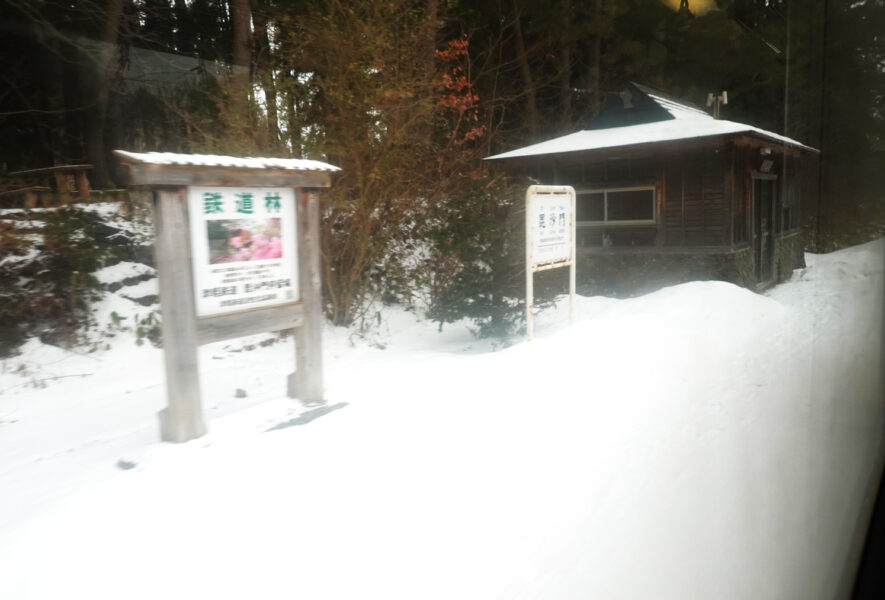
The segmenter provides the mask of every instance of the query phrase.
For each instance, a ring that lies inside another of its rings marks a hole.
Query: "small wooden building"
[[[578,286],[594,293],[633,293],[687,280],[712,279],[730,281],[754,290],[788,278],[793,270],[804,265],[799,212],[802,203],[815,193],[813,172],[819,152],[795,140],[745,124],[716,119],[694,105],[632,82],[582,131],[486,158],[511,173],[526,174],[545,184],[574,186],[577,196]]]

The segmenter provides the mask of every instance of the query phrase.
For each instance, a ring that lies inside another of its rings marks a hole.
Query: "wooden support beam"
[[[68,180],[65,172],[59,171],[53,171],[52,174],[54,178],[55,188],[63,204],[69,204],[70,202]]]
[[[85,169],[74,173],[76,188],[78,197],[88,199],[90,198],[90,186]]]
[[[198,344],[190,244],[181,242],[188,239],[189,223],[185,188],[155,190],[154,198],[155,254],[159,284],[167,397],[167,407],[159,413],[161,438],[165,441],[184,442],[203,436],[206,432],[201,399],[197,350]]]
[[[197,337],[199,345],[260,333],[278,331],[300,327],[303,322],[304,308],[302,303],[293,303],[285,305],[268,307],[216,316],[200,318],[197,323]]]
[[[320,269],[320,201],[318,191],[310,189],[296,189],[298,244],[299,264],[299,283],[304,310],[303,324],[295,330],[296,354],[296,372],[289,377],[288,396],[298,398],[304,405],[317,405],[325,403],[323,385],[322,354],[322,326],[323,320]]]

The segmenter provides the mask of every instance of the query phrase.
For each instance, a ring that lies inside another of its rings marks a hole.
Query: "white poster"
[[[195,291],[196,313],[198,317],[209,316],[293,302],[299,300],[297,250],[294,189],[290,188],[257,188],[201,187],[188,187],[188,203]]]
[[[530,188],[528,214],[530,230],[532,266],[561,262],[568,264],[572,257],[572,230],[573,208],[572,195],[563,187],[554,192],[537,190]],[[532,186],[532,188],[542,188],[542,186]]]

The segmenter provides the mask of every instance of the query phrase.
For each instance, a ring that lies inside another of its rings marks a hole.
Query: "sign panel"
[[[573,194],[563,187],[552,189],[548,186],[531,186],[528,196],[528,214],[530,231],[532,267],[553,263],[562,263],[561,266],[567,266],[572,258]]]
[[[575,309],[575,278],[576,264],[575,253],[576,197],[574,189],[569,186],[556,186],[534,185],[527,189],[526,196],[526,334],[529,341],[533,336],[533,317],[534,305],[533,282],[534,272],[562,267],[569,267],[569,287],[570,323],[574,323]]]
[[[198,317],[220,315],[238,311],[289,303],[299,300],[295,208],[295,197],[293,188],[244,188],[191,186],[187,194],[194,279],[196,313]]]

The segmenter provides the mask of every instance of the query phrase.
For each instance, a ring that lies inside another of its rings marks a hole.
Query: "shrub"
[[[524,194],[529,182],[524,180],[508,181],[502,178],[479,178],[464,192],[450,197],[436,207],[428,233],[430,248],[427,260],[423,263],[425,282],[429,295],[428,317],[442,325],[466,318],[474,322],[477,336],[505,338],[518,330],[524,318]]]
[[[70,206],[40,213],[42,227],[21,230],[15,234],[21,240],[31,238],[30,246],[39,251],[34,258],[21,257],[17,260],[7,261],[0,269],[0,278],[3,282],[0,298],[0,356],[10,356],[29,335],[38,335],[43,342],[70,347],[76,343],[81,329],[91,324],[90,302],[96,298],[100,286],[92,273],[102,266],[113,249],[101,241],[106,228],[95,214]]]

